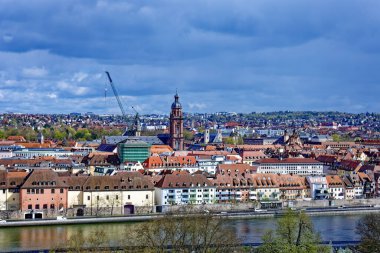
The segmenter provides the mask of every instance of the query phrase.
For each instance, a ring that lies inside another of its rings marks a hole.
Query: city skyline
[[[380,39],[378,29],[380,21],[376,11],[380,4],[375,1],[362,2],[354,1],[332,1],[327,3],[296,1],[259,1],[221,2],[212,1],[184,2],[158,1],[153,2],[83,1],[79,3],[71,1],[53,3],[49,1],[20,2],[2,1],[0,5],[0,58],[0,105],[3,112],[48,113],[93,112],[97,114],[121,114],[104,72],[110,72],[128,113],[133,114],[132,105],[142,114],[157,113],[166,115],[177,88],[185,112],[203,112],[208,113],[224,111],[242,112],[297,111],[379,112],[380,106],[376,96],[380,91],[380,76],[377,70]],[[103,93],[106,87],[108,91],[106,100]]]

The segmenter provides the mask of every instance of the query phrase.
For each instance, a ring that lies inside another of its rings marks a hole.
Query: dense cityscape
[[[379,114],[361,114],[302,112],[283,112],[255,114],[220,113],[210,114],[184,114],[178,93],[174,95],[170,115],[135,115],[128,117],[104,116],[91,114],[47,115],[5,114],[1,115],[0,167],[0,208],[3,219],[46,219],[59,217],[104,216],[179,212],[183,206],[189,206],[201,212],[223,213],[249,211],[257,215],[289,208],[293,210],[313,208],[331,212],[350,211],[352,207],[362,212],[366,210],[377,209],[380,205],[377,198],[380,194],[380,149]]]

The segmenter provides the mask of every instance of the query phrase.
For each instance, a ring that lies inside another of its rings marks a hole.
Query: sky
[[[67,0],[63,1],[41,0],[0,0],[0,112],[43,113],[93,112],[98,114],[121,113],[104,71],[109,71],[127,112],[132,113],[132,106],[142,114],[169,113],[177,89],[184,112],[262,112],[286,110],[295,111],[307,111],[380,112],[380,0],[341,0],[337,1],[293,0],[247,0],[137,1]]]

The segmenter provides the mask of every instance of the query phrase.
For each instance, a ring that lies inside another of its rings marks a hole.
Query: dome
[[[174,109],[181,109],[182,107],[181,103],[178,101],[179,99],[178,93],[176,93],[174,97],[175,99],[175,100],[172,104],[171,108]]]

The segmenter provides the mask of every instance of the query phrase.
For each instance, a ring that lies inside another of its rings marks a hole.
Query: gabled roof
[[[326,178],[327,183],[329,188],[337,188],[344,187],[344,183],[342,179],[339,176],[335,175],[327,175]]]
[[[139,172],[127,172],[123,173],[117,174],[113,176],[90,176],[85,182],[83,186],[83,191],[92,191],[115,190],[153,190],[154,187],[151,181],[150,181]]]
[[[216,173],[219,174],[229,174],[236,175],[234,174],[242,175],[255,173],[257,171],[257,167],[250,166],[249,164],[239,163],[241,164],[220,164],[217,166],[217,170]]]
[[[331,163],[331,164],[337,161],[337,157],[333,155],[320,155],[315,159],[317,160],[324,163]]]
[[[66,184],[59,178],[58,173],[53,171],[54,170],[46,169],[39,169],[37,170],[32,170],[32,171],[28,176],[21,188],[68,188],[68,185]]]
[[[155,186],[155,187],[160,188],[188,188],[207,187],[211,187],[213,186],[211,182],[203,175],[197,174],[193,175],[187,174],[186,175],[182,174],[175,174],[177,175],[170,174],[166,174]]]

